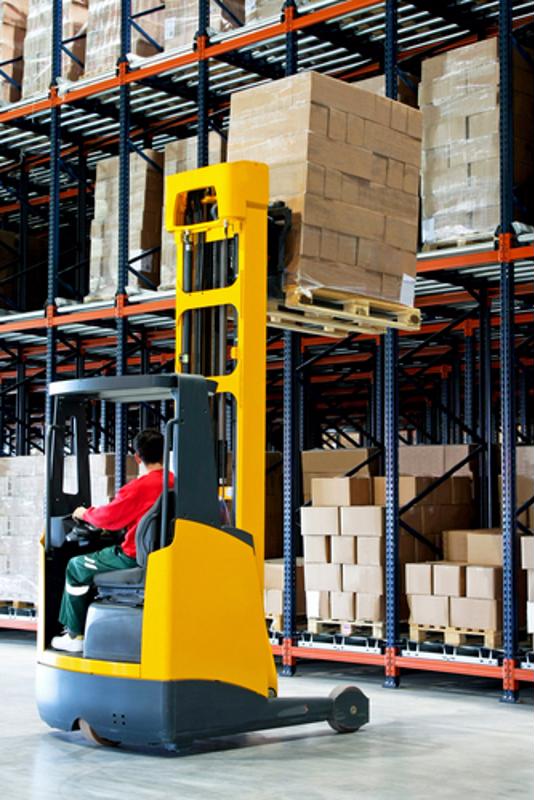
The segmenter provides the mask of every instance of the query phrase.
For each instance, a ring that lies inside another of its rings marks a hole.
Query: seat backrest
[[[159,546],[161,527],[162,495],[161,494],[154,504],[145,514],[141,519],[136,530],[136,559],[139,566],[146,567],[148,555]],[[172,489],[166,489],[169,493],[168,501],[169,505],[169,519],[172,520],[174,516],[174,494]]]

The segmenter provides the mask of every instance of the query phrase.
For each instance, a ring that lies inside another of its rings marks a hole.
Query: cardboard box
[[[304,568],[304,578],[306,591],[314,590],[317,591],[342,591],[341,566],[336,564],[325,564],[305,563]]]
[[[521,565],[523,569],[534,569],[534,536],[521,536]]]
[[[366,566],[382,566],[385,562],[385,537],[363,537],[357,537],[357,548],[358,558],[357,563]],[[338,538],[342,540],[346,539],[350,541],[352,537],[344,537],[342,536]],[[400,559],[402,562],[402,553]]]
[[[368,536],[379,537],[384,535],[384,508],[380,506],[359,506],[357,507],[342,507],[340,510],[340,527],[342,535],[349,536]]]
[[[354,564],[358,563],[358,549],[356,537],[348,536],[339,536],[331,538],[331,562],[337,564]]]
[[[330,549],[331,537],[325,536],[311,535],[313,536],[304,536],[303,541],[304,559],[306,563],[326,563],[330,562]],[[335,537],[336,540],[342,537]]]
[[[458,597],[465,595],[465,565],[442,562],[433,564],[433,591],[436,595]]]
[[[358,565],[342,565],[342,587],[344,592],[361,592],[367,594],[372,594],[379,595],[384,593],[384,571],[382,567],[377,566]]]
[[[493,533],[487,533],[473,532],[468,534],[467,539],[467,557],[466,561],[470,564],[484,566],[502,566],[502,535]]]
[[[331,450],[315,449],[301,452],[303,473],[319,473],[332,476],[342,476],[367,460],[374,451],[366,448],[340,448]],[[366,477],[370,475],[369,469],[374,465],[372,463],[358,471],[358,477]]]
[[[313,506],[352,506],[369,505],[372,501],[371,478],[345,477],[312,478],[311,484],[312,502]]]
[[[323,619],[330,619],[330,593],[326,591],[306,590],[306,613],[308,618]]]
[[[452,598],[433,595],[408,595],[408,601],[410,612],[409,622],[413,624],[445,627],[449,625],[449,603],[457,598]]]
[[[502,625],[500,604],[499,601],[490,599],[478,599],[462,597],[452,597],[450,600],[450,626],[459,628],[481,630],[500,630]]]
[[[375,622],[382,622],[385,616],[384,599],[383,595],[378,595],[363,593],[356,594],[356,618],[358,621]]]
[[[444,560],[451,562],[467,562],[468,558],[467,553],[467,543],[468,535],[483,534],[488,534],[492,533],[497,534],[501,533],[500,529],[477,529],[455,530],[445,530],[443,533],[443,542]]]
[[[272,589],[284,590],[284,558],[265,560],[264,565],[264,580],[265,590]],[[297,557],[296,562],[296,579],[297,595],[303,595],[304,582],[303,579],[303,569],[304,561],[302,557]]]
[[[527,602],[534,602],[534,569],[528,569],[527,572]]]
[[[355,618],[355,594],[348,592],[332,592],[330,597],[331,611],[331,618],[335,620],[346,621],[353,621]]]
[[[527,602],[527,633],[534,633],[534,602]]]
[[[432,563],[407,563],[405,566],[406,588],[406,593],[410,595],[431,595],[433,590],[433,580]]]
[[[430,486],[435,479],[431,477],[401,476],[399,478],[399,507],[405,505]],[[437,505],[449,503],[451,498],[450,482],[446,482],[434,490],[424,498],[419,501],[418,505]],[[375,504],[380,505],[386,505],[385,477],[376,477],[374,480]]]
[[[283,614],[283,591],[278,589],[266,589],[264,593],[264,610],[267,615],[278,615]]]
[[[501,599],[502,595],[502,567],[493,567],[469,565],[466,568],[466,591],[467,597],[477,599]]]
[[[322,536],[333,536],[339,534],[339,512],[337,507],[303,507],[301,510],[301,533],[305,536],[317,535]]]

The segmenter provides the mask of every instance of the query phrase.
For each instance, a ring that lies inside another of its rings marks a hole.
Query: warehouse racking
[[[521,681],[534,681],[533,657],[518,649],[518,628],[513,587],[516,562],[515,450],[517,434],[524,443],[532,442],[534,422],[528,400],[532,395],[532,290],[533,243],[512,237],[511,110],[511,43],[528,43],[533,31],[534,2],[457,0],[437,10],[434,3],[357,0],[282,5],[280,17],[222,34],[209,35],[209,1],[199,0],[199,23],[195,46],[128,62],[132,24],[142,28],[143,18],[131,16],[129,1],[122,0],[121,56],[115,73],[70,84],[62,83],[61,0],[53,0],[52,83],[49,94],[0,109],[0,214],[5,226],[19,226],[17,308],[23,309],[36,266],[29,263],[28,232],[49,229],[46,310],[9,313],[0,324],[0,452],[22,454],[43,448],[43,423],[50,418],[45,386],[57,376],[172,369],[174,350],[174,299],[171,293],[127,294],[128,273],[136,270],[128,254],[129,157],[147,147],[159,149],[174,138],[198,136],[198,166],[207,164],[209,130],[225,135],[230,92],[303,69],[316,69],[348,81],[385,71],[388,96],[396,95],[398,73],[416,72],[422,58],[499,33],[501,92],[501,228],[496,242],[420,255],[416,296],[424,320],[419,334],[388,332],[384,337],[352,334],[341,340],[271,330],[268,345],[269,426],[272,444],[284,450],[284,537],[286,577],[284,634],[272,645],[290,674],[299,659],[314,658],[383,666],[388,686],[397,686],[401,669],[424,669],[494,677],[503,681],[503,699],[514,702]],[[399,438],[422,442],[469,442],[481,473],[480,518],[484,526],[496,522],[495,487],[499,441],[503,474],[504,642],[503,653],[410,652],[398,634],[398,582],[398,446]],[[387,478],[386,573],[386,643],[321,642],[295,633],[294,582],[297,509],[300,504],[299,449],[326,444],[333,437],[351,443],[378,445],[383,450]],[[78,302],[86,292],[88,233],[95,163],[111,154],[120,156],[119,241],[116,300],[58,306],[55,299],[63,293]],[[165,419],[165,408],[118,409],[115,415],[102,403],[93,421],[93,449],[116,449],[118,483],[123,481],[128,426]],[[163,8],[154,0],[154,14]]]

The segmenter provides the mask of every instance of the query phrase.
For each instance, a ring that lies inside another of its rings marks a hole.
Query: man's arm
[[[98,507],[91,507],[87,509],[82,506],[75,509],[72,516],[76,519],[80,519],[96,527],[111,531],[118,530],[128,526],[135,520],[136,514],[135,502],[133,499],[132,494],[128,484],[121,488],[114,499],[108,504]]]

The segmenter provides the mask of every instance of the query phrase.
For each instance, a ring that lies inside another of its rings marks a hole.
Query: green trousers
[[[71,635],[83,635],[87,610],[92,598],[91,588],[95,574],[116,570],[127,569],[137,566],[136,560],[126,555],[119,546],[111,546],[96,552],[78,556],[69,560],[66,571],[66,582],[61,605],[59,618],[61,623],[65,626]]]

